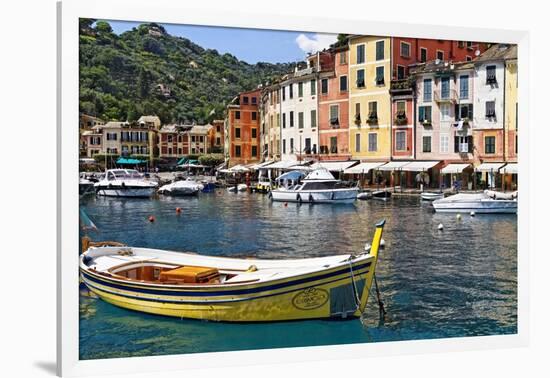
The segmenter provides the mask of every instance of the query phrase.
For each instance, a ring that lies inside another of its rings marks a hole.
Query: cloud
[[[308,54],[323,50],[323,49],[327,48],[332,44],[337,41],[337,34],[319,34],[314,34],[311,38],[305,35],[306,34],[301,34],[296,38],[296,42],[301,50]]]

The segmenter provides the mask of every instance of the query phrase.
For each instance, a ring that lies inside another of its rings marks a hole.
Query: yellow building
[[[350,60],[349,71],[350,97],[349,101],[350,149],[353,159],[384,161],[390,160],[391,154],[391,101],[389,91],[391,76],[391,38],[387,37],[367,36],[351,36],[350,41]]]
[[[505,87],[504,104],[505,112],[504,127],[505,137],[504,148],[505,158],[507,162],[517,162],[517,152],[518,148],[517,144],[518,122],[518,98],[517,91],[518,87],[517,66],[517,46],[513,46],[505,58]]]

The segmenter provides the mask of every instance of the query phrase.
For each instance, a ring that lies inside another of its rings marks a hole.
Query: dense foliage
[[[228,53],[221,55],[215,50],[203,48],[184,38],[169,35],[162,26],[153,23],[141,25],[120,35],[114,34],[108,22],[81,18],[80,26],[80,111],[107,120],[136,120],[142,115],[158,115],[163,123],[176,122],[190,122],[205,123],[217,118],[223,118],[226,104],[239,92],[253,89],[291,69],[290,64],[275,64],[259,62],[253,65],[240,60]]]
[[[206,166],[213,167],[218,166],[223,163],[224,163],[225,159],[223,154],[209,154],[207,155],[203,155],[199,156],[199,163]]]

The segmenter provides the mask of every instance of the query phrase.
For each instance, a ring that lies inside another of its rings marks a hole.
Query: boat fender
[[[83,258],[83,263],[87,266],[89,266],[89,264],[93,259],[93,258],[87,255],[86,254]]]
[[[335,194],[334,192],[331,192],[331,200],[334,200]]]
[[[471,211],[470,214],[471,217],[474,217],[475,216],[475,212],[473,211]]]
[[[124,189],[126,186],[125,181],[124,183],[123,181],[121,185]]]
[[[444,227],[441,223],[438,225],[438,230],[441,231],[445,228]]]
[[[386,244],[384,239],[381,239],[380,244],[381,245],[379,245],[381,249],[384,249],[385,248],[385,244]]]
[[[302,199],[300,194],[297,194],[296,199],[299,203],[302,203]]]
[[[311,194],[309,194],[309,203],[313,203],[314,201],[313,195]]]

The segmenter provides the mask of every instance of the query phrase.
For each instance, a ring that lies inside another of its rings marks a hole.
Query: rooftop
[[[508,44],[498,43],[493,45],[487,50],[475,59],[474,60],[475,63],[498,60],[506,60],[517,59],[517,45],[513,44]]]

